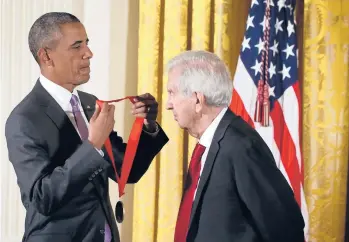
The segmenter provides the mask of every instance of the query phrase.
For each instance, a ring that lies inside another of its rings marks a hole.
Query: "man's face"
[[[66,85],[74,87],[87,82],[90,78],[90,59],[93,55],[91,51],[88,46],[88,40],[86,32],[84,27],[81,23],[75,22],[77,23],[70,23],[64,24],[60,26],[62,36],[59,40],[55,48],[47,50],[52,61],[52,73],[56,80],[60,82],[59,84]]]
[[[181,128],[190,131],[194,126],[197,118],[196,107],[196,99],[193,94],[193,96],[185,96],[180,92],[179,87],[179,72],[175,70],[169,73],[167,86],[168,98],[166,106],[166,110],[172,110],[175,120]]]

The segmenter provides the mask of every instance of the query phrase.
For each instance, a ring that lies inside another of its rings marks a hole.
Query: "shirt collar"
[[[207,148],[210,147],[211,143],[212,143],[213,137],[218,126],[228,108],[229,107],[226,107],[221,110],[221,111],[212,122],[204,132],[199,141],[199,143],[203,145]]]
[[[55,100],[62,108],[64,111],[71,110],[71,106],[70,102],[72,95],[73,94],[77,96],[78,97],[80,106],[81,106],[81,104],[78,93],[76,89],[74,89],[72,93],[66,89],[50,80],[44,76],[45,75],[40,74],[40,82],[41,84],[44,88]]]

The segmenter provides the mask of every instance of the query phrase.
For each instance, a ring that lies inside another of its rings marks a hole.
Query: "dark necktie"
[[[205,147],[198,143],[197,143],[194,149],[191,159],[189,169],[186,180],[185,188],[180,207],[178,215],[177,220],[174,239],[175,242],[185,242],[188,232],[191,213],[194,197],[195,191],[197,187],[201,169],[201,158],[205,150]]]
[[[73,113],[76,123],[78,131],[83,141],[88,139],[88,128],[86,123],[83,117],[79,107],[79,100],[77,96],[73,94],[71,99],[70,101],[72,108]],[[105,233],[104,242],[110,242],[111,240],[111,233],[110,228],[107,222],[105,224]]]

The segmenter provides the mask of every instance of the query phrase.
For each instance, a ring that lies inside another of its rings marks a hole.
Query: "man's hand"
[[[148,131],[153,132],[156,130],[156,120],[158,112],[158,104],[154,97],[150,94],[146,93],[135,98],[135,102],[132,107],[132,114],[136,117],[141,117],[145,118],[144,123]]]
[[[96,103],[96,109],[93,115],[90,120],[89,129],[89,134],[88,139],[93,146],[98,149],[101,150],[102,147],[105,141],[109,136],[111,132],[113,129],[115,121],[114,118],[115,105],[110,105],[106,103],[103,103],[103,105],[101,109]]]

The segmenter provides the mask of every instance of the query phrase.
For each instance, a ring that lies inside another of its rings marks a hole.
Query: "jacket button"
[[[100,232],[102,234],[106,233],[105,232],[105,230],[101,229]]]
[[[101,168],[99,168],[98,171],[100,172],[104,169]]]
[[[96,175],[98,175],[99,172],[97,170],[93,173]]]
[[[89,177],[88,180],[91,181],[92,181],[92,177]]]
[[[92,175],[92,178],[96,177],[95,176],[94,172]]]

